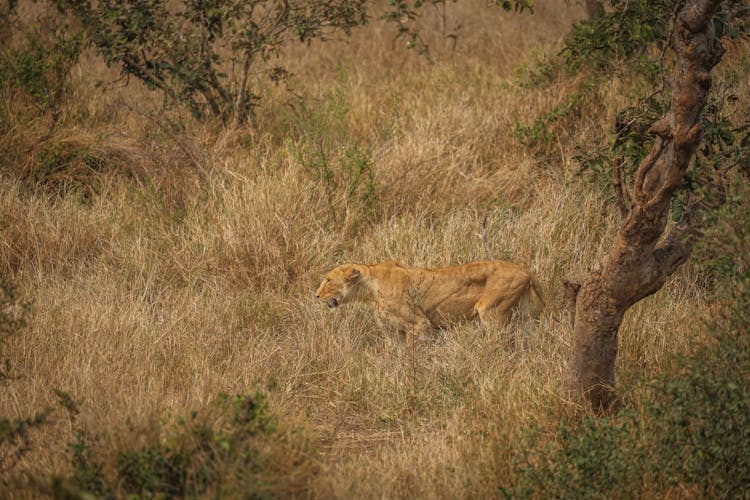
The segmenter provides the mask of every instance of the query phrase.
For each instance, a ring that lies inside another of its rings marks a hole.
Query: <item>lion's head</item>
[[[352,296],[356,289],[361,276],[361,272],[355,264],[345,264],[335,268],[326,275],[316,293],[316,297],[326,302],[327,306],[332,309],[348,301]]]

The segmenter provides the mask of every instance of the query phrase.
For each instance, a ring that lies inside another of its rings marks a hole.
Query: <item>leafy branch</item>
[[[349,33],[352,28],[366,24],[365,0],[181,0],[175,3],[164,0],[129,0],[118,2],[107,0],[52,0],[62,12],[72,15],[85,29],[89,41],[110,65],[118,66],[125,77],[133,76],[144,83],[148,88],[161,91],[167,102],[185,104],[196,118],[218,117],[225,123],[243,124],[252,116],[254,107],[260,97],[253,91],[251,79],[262,74],[276,81],[287,77],[286,69],[271,64],[285,45],[293,40],[308,43],[315,39],[324,40],[338,32]]]

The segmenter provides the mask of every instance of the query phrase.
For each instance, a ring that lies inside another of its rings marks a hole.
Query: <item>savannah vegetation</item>
[[[715,15],[715,32],[724,48],[701,112],[702,138],[659,219],[668,233],[689,226],[689,253],[649,294],[627,306],[615,335],[617,412],[570,402],[566,386],[587,277],[609,273],[604,261],[645,191],[632,190],[653,147],[667,135],[648,131],[673,105],[671,76],[680,63],[670,47],[681,2],[532,2],[393,2],[233,2],[96,2],[27,0],[0,4],[0,496],[18,499],[43,495],[78,498],[141,496],[303,497],[742,497],[750,494],[750,309],[748,105],[750,74],[747,4],[725,0]],[[486,241],[496,257],[530,265],[544,288],[547,305],[497,332],[466,322],[406,344],[379,328],[366,306],[330,311],[312,295],[323,274],[338,263],[396,260],[415,266],[437,267],[487,258],[478,233],[486,215]]]

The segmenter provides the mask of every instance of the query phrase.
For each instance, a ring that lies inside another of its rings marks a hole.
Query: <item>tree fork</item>
[[[687,259],[700,232],[700,217],[691,211],[690,217],[685,217],[663,238],[674,193],[680,186],[702,135],[701,115],[711,83],[710,72],[722,57],[724,50],[714,32],[713,17],[720,4],[720,0],[691,0],[684,5],[674,20],[672,46],[677,56],[672,85],[672,103],[666,114],[650,128],[649,132],[656,136],[651,150],[636,171],[629,210],[611,248],[599,269],[588,275],[576,292],[572,347],[566,370],[566,389],[573,400],[590,405],[597,412],[609,411],[616,402],[614,370],[618,347],[618,332],[625,313],[636,302],[658,291],[673,272]]]

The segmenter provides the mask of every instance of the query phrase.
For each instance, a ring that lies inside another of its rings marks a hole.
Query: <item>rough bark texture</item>
[[[568,361],[566,385],[573,399],[587,401],[596,410],[607,410],[616,400],[614,390],[614,369],[618,348],[618,331],[626,310],[636,302],[658,291],[669,277],[688,257],[699,234],[697,207],[687,210],[684,217],[663,238],[674,193],[681,184],[692,157],[701,139],[701,115],[711,83],[710,72],[723,55],[723,48],[714,33],[712,18],[721,2],[717,0],[692,0],[685,5],[676,17],[672,41],[677,60],[672,86],[672,104],[667,113],[649,129],[656,139],[650,152],[637,169],[632,190],[632,204],[613,245],[600,268],[585,278],[576,297],[572,351]]]

